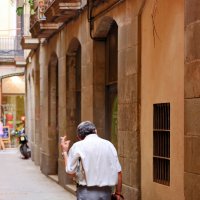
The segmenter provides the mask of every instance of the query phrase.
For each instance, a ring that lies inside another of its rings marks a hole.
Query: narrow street
[[[0,187],[0,200],[58,200],[76,200],[75,196],[68,192],[60,186],[41,173],[39,167],[35,166],[35,164],[30,160],[32,159],[26,160],[20,158],[20,154],[17,149],[8,149],[4,151],[0,151],[0,182],[1,180]]]

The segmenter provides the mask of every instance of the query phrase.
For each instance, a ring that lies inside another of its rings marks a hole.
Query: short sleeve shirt
[[[70,149],[68,155],[68,160],[66,168],[66,172],[72,174],[76,172],[77,166],[80,158],[82,163],[85,175],[85,184],[88,186],[113,186],[117,184],[118,174],[121,170],[121,166],[118,159],[117,152],[113,144],[106,140],[101,138],[96,134],[90,134],[83,140],[75,143]]]

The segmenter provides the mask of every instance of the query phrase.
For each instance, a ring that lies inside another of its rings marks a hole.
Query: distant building
[[[191,1],[168,1],[150,0],[136,1],[130,0],[84,1],[50,0],[45,2],[45,21],[37,16],[38,10],[37,1],[35,5],[35,14],[31,16],[30,30],[32,37],[24,37],[22,44],[24,49],[32,49],[27,60],[26,73],[27,87],[27,130],[32,136],[32,159],[39,166],[44,174],[55,177],[62,186],[69,188],[73,181],[65,175],[64,165],[59,148],[59,137],[66,134],[71,141],[76,141],[76,125],[83,120],[92,120],[97,126],[99,135],[113,142],[117,147],[123,171],[123,193],[126,200],[195,200],[199,198],[200,192],[199,138],[200,125],[199,120],[200,116],[199,57],[199,47],[200,36],[199,32],[200,6],[197,0]]]
[[[5,126],[9,126],[10,130],[14,130],[21,121],[21,116],[24,116],[25,112],[25,106],[24,102],[25,92],[24,65],[25,67],[24,56],[24,52],[20,44],[22,35],[21,36],[21,31],[23,28],[23,24],[20,18],[16,17],[16,7],[19,2],[9,0],[0,1],[1,12],[0,13],[0,65],[0,105],[1,107],[0,112],[0,116],[3,120]]]

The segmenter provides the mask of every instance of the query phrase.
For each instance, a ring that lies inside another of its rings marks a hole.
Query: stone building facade
[[[200,93],[199,82],[200,78],[199,63],[199,46],[198,46],[200,39],[199,31],[200,26],[199,22],[200,16],[199,14],[200,6],[199,2],[195,0],[191,1],[185,0],[185,20],[184,24],[185,30],[185,42],[184,71],[184,126],[184,139],[185,145],[184,149],[185,153],[184,162],[184,175],[185,199],[198,199],[200,195],[200,168],[199,164],[200,160],[199,152],[200,136],[199,138],[200,128],[199,124],[200,110],[200,106],[199,101]]]
[[[95,1],[63,1],[69,6],[75,6],[73,10],[58,11],[56,2],[63,2],[56,0],[48,4],[45,13],[46,21],[36,21],[31,26],[32,40],[26,43],[26,38],[23,42],[24,48],[31,48],[32,50],[27,60],[26,72],[27,116],[27,132],[31,134],[32,158],[44,174],[56,176],[58,183],[64,187],[73,183],[72,179],[66,176],[59,146],[59,137],[65,135],[74,143],[76,139],[76,127],[79,122],[85,120],[92,120],[96,125],[100,136],[112,141],[117,148],[123,171],[123,193],[126,200],[169,200],[198,199],[200,192],[199,188],[198,145],[198,118],[199,114],[198,97],[198,46],[198,32],[199,4],[196,0],[183,2],[183,0],[173,1],[146,0],[141,1],[125,0]],[[54,10],[54,14],[50,13],[49,9]],[[33,43],[33,38],[38,39]]]

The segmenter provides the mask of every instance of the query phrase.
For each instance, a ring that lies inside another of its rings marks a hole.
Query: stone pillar
[[[34,70],[32,66],[30,73],[29,92],[30,92],[29,95],[29,107],[30,115],[29,113],[30,117],[30,132],[29,134],[31,135],[32,145],[32,150],[33,148],[32,155],[32,159],[35,160],[35,111],[34,113],[35,109],[35,93],[34,80],[35,82],[34,77]]]
[[[59,137],[66,135],[68,135],[68,131],[66,128],[67,121],[66,112],[66,56],[62,56],[64,57],[59,58],[58,62],[59,68],[58,79],[59,83],[57,84],[61,87],[57,88],[59,89],[59,103],[58,101],[59,106],[58,110],[59,114],[58,116],[59,122],[58,120],[59,132]],[[58,166],[58,171],[59,183],[64,186],[66,183],[67,174],[66,176],[64,161],[61,156],[61,152],[59,153]],[[59,150],[60,151],[61,151],[60,147]]]
[[[40,166],[42,172],[46,175],[50,174],[49,158],[48,147],[48,65],[46,59],[46,54],[47,50],[45,44],[41,43],[40,48],[39,56],[40,72],[40,111],[41,109],[40,118],[40,135],[41,135],[40,139],[41,143]]]
[[[40,148],[41,144],[40,137],[40,74],[39,63],[37,62],[35,62],[35,66],[34,75],[35,79],[34,79],[35,97],[34,95],[35,105],[34,109],[35,115],[35,152],[35,156],[34,160],[36,165],[39,165],[40,163]],[[36,54],[36,60],[38,60],[38,54]]]
[[[130,13],[135,9],[134,5],[130,1],[127,11],[126,16],[132,16],[131,20],[127,20],[127,23],[122,24],[119,28],[118,63],[118,116],[118,152],[122,166],[123,174],[123,193],[126,199],[141,200],[141,167],[140,128],[140,118],[141,110],[140,112],[141,102],[141,61],[141,34],[140,30],[141,26],[141,15],[143,6],[145,1],[141,1],[137,3],[137,8],[136,12],[134,16]]]
[[[48,66],[48,93],[48,139],[48,144],[47,142],[48,148],[48,159],[49,173],[54,175],[57,174],[58,170],[58,146],[59,140],[58,119],[58,103],[59,99],[58,92],[58,60],[56,54],[52,55]]]
[[[93,110],[94,112],[93,105],[93,56],[92,58],[93,50],[93,44],[91,39],[90,37],[88,41],[84,41],[84,44],[82,44],[81,49],[82,53],[82,57],[81,62],[82,60],[81,67],[82,80],[81,93],[81,119],[82,121],[89,120],[94,121],[94,117]],[[87,33],[86,31],[83,31],[83,35]]]
[[[29,68],[26,72],[26,86],[27,90],[26,97],[26,117],[27,115],[26,120],[27,118],[26,123],[26,132],[28,136],[31,143],[32,156],[31,157],[33,161],[34,159],[34,138],[33,140],[34,136],[34,133],[32,131],[32,114],[31,109],[33,101],[32,103],[31,98],[31,94],[32,90],[31,85],[31,77],[30,72],[31,66],[29,66]]]
[[[32,69],[32,63],[28,63],[27,67],[26,68],[26,75],[25,73],[26,79],[26,104],[25,102],[26,108],[26,119],[25,123],[26,129],[26,134],[28,135],[30,146],[31,144],[31,158],[34,162],[35,158],[35,133],[34,112],[34,104],[35,106],[34,97],[34,84],[33,86],[34,81],[33,78],[34,78],[31,73]]]
[[[25,114],[26,118],[25,125],[25,130],[28,134],[28,118],[29,120],[28,113],[28,72],[27,74],[28,63],[25,69]]]
[[[185,170],[184,168],[185,174],[184,178],[185,184],[185,200],[191,200],[198,199],[200,195],[200,155],[199,157],[200,151],[200,121],[199,123],[200,117],[200,58],[200,2],[197,0],[186,0],[185,3],[185,83],[184,81],[185,89],[185,135],[184,133],[185,141]]]

